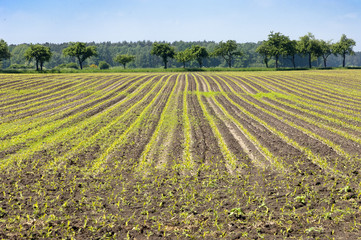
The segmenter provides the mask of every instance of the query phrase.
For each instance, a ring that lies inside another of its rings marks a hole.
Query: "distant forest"
[[[126,66],[129,68],[159,68],[163,66],[162,58],[150,54],[154,42],[150,41],[146,41],[128,42],[124,41],[115,43],[109,42],[95,43],[94,41],[86,44],[90,46],[97,46],[98,57],[92,57],[86,60],[84,64],[89,65],[93,64],[98,65],[100,61],[104,61],[113,66],[120,66],[120,64],[114,61],[115,56],[119,54],[129,54],[135,56],[135,60],[131,62]],[[239,48],[242,51],[243,55],[235,60],[232,66],[236,68],[259,67],[265,67],[262,56],[256,52],[257,47],[263,42],[254,43],[250,42],[248,43],[238,43]],[[48,43],[41,45],[49,47],[53,54],[49,62],[44,63],[44,67],[48,69],[54,68],[60,65],[76,61],[73,57],[63,55],[62,50],[70,45],[70,43],[62,43],[60,44]],[[21,44],[17,45],[9,45],[9,50],[11,54],[11,59],[2,61],[3,69],[7,68],[12,65],[14,66],[18,65],[33,66],[33,63],[29,63],[23,55],[30,44]],[[199,45],[205,47],[208,52],[213,52],[218,43],[213,41],[196,41],[192,42],[176,41],[170,44],[174,47],[176,51],[183,51],[193,45]],[[209,57],[204,60],[203,67],[227,67],[226,63],[221,57]],[[361,66],[361,52],[356,52],[355,55],[346,57],[346,66]],[[342,66],[342,57],[331,55],[327,60],[327,67],[338,67]],[[297,67],[308,67],[308,58],[296,55],[295,61]],[[286,58],[280,57],[279,64],[280,67],[293,67],[290,58]],[[182,63],[176,62],[175,58],[169,60],[168,67],[182,67]],[[323,67],[323,62],[321,57],[312,62],[312,67]],[[197,61],[188,62],[186,67],[193,68],[198,67]],[[269,67],[275,67],[275,62],[273,59],[269,61]]]

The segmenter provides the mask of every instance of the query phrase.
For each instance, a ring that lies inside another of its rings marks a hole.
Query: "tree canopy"
[[[2,39],[0,39],[0,62],[5,59],[9,59],[10,57],[10,53],[7,43]]]
[[[344,33],[341,37],[340,41],[334,44],[333,49],[335,55],[339,54],[342,56],[343,60],[343,67],[345,67],[345,63],[346,55],[352,55],[354,54],[353,47],[356,46],[356,42],[352,39],[347,38],[345,34]]]
[[[298,52],[305,56],[307,55],[308,56],[309,64],[309,68],[312,68],[312,57],[316,57],[320,56],[320,49],[317,41],[312,33],[305,34],[307,35],[302,36],[298,42]]]
[[[52,55],[52,52],[51,52],[49,47],[46,47],[42,45],[38,44],[34,45],[30,45],[30,47],[26,50],[24,55],[26,59],[26,60],[31,61],[34,59],[36,64],[36,69],[38,72],[39,68],[39,64],[40,66],[40,70],[43,70],[43,66],[44,62],[49,61]]]
[[[93,56],[97,56],[97,51],[95,46],[86,46],[86,43],[81,42],[77,42],[75,43],[71,43],[70,46],[69,46],[63,50],[63,54],[66,56],[69,56],[76,57],[78,61],[80,68],[83,69],[83,63],[86,59],[91,57]]]
[[[168,43],[162,43],[155,42],[153,45],[151,52],[152,55],[154,55],[158,56],[162,58],[164,64],[164,68],[167,69],[168,58],[174,58],[175,54],[175,50],[174,47],[170,46],[170,44]]]
[[[88,65],[94,64],[98,66],[101,61],[105,61],[112,66],[120,65],[114,59],[119,54],[123,55],[126,54],[136,56],[135,60],[126,64],[126,67],[139,68],[152,68],[164,65],[162,58],[151,54],[152,47],[154,42],[148,41],[144,41],[130,42],[125,41],[121,42],[104,42],[100,43],[90,42],[86,43],[86,46],[96,46],[97,56],[91,57],[85,60],[82,65],[84,69]],[[236,43],[238,49],[242,51],[243,55],[234,59],[232,63],[232,67],[242,68],[253,67],[263,67],[265,61],[269,67],[275,67],[275,62],[274,57],[269,56],[267,49],[263,49],[266,55],[262,54],[262,51],[255,51],[258,47],[262,49],[267,41],[267,34],[265,41],[242,43]],[[207,60],[203,59],[203,64],[209,67],[228,67],[228,64],[223,57],[214,55],[213,53],[219,43],[212,41],[176,41],[169,44],[180,53],[190,48],[194,45],[198,45],[206,48],[211,55]],[[52,56],[49,61],[44,63],[44,68],[50,69],[53,68],[59,68],[66,66],[71,62],[75,63],[80,67],[76,58],[63,55],[63,50],[74,43],[46,43],[41,45],[51,48]],[[28,62],[24,56],[25,51],[30,47],[30,44],[9,44],[8,48],[11,55],[11,59],[2,59],[2,65],[5,68],[18,69],[25,69],[29,67]],[[296,52],[293,56],[292,51],[287,50],[287,54],[280,56],[278,65],[284,67],[309,67],[308,55]],[[187,67],[192,68],[199,67],[199,63],[193,59],[186,59],[185,64],[177,59],[168,58],[167,67]],[[339,54],[335,55],[333,51],[327,59],[327,67],[338,67],[342,64],[343,57]],[[345,65],[361,66],[361,52],[356,52],[354,57],[349,57],[346,55]],[[312,54],[312,66],[323,67],[322,54],[316,62],[316,56]],[[299,42],[298,38],[292,42]]]
[[[263,57],[263,61],[265,64],[268,69],[268,64],[269,60],[271,57],[270,48],[269,50],[268,42],[266,41],[264,41],[257,47],[256,52],[258,53]]]
[[[222,40],[216,47],[212,55],[215,56],[219,56],[223,58],[226,62],[229,68],[233,67],[232,66],[232,63],[235,57],[240,56],[242,56],[242,53],[238,48],[236,41],[232,40],[228,40],[228,41],[224,43]]]
[[[209,54],[206,48],[198,45],[192,45],[191,50],[191,54],[192,52],[193,57],[198,63],[200,68],[202,68],[203,64],[203,59],[208,57],[209,55]]]
[[[176,61],[177,61],[183,64],[183,68],[185,68],[187,62],[188,62],[192,60],[193,60],[194,56],[193,57],[192,50],[189,48],[188,48],[183,51],[177,52],[175,55],[175,57]]]
[[[287,56],[287,51],[289,47],[289,45],[288,45],[290,41],[289,37],[282,34],[280,32],[274,33],[271,30],[271,32],[268,36],[267,44],[266,45],[268,48],[268,52],[269,56],[273,56],[275,59],[275,64],[276,68],[278,68],[278,64],[279,58],[282,54],[282,56]]]
[[[332,41],[318,40],[319,48],[320,52],[320,56],[322,57],[324,64],[324,68],[328,67],[327,66],[327,58],[332,54],[332,50],[333,46],[331,42]]]
[[[123,65],[124,69],[126,68],[126,64],[131,62],[135,60],[135,56],[133,55],[123,54],[119,54],[114,58],[114,62],[115,61]]]
[[[296,68],[296,61],[295,63],[296,55],[299,53],[297,47],[297,41],[295,40],[290,40],[286,42],[285,49],[285,54],[286,56],[291,58],[291,63],[292,61],[293,68]]]

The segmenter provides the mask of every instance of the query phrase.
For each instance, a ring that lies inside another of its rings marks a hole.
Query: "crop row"
[[[194,73],[33,75],[4,75],[0,77],[0,177],[4,180],[0,185],[0,227],[6,230],[0,238],[72,238],[142,238],[146,237],[163,238],[200,238],[263,237],[274,235],[279,237],[333,235],[340,237],[345,232],[356,237],[360,213],[361,107],[360,72],[330,72]]]

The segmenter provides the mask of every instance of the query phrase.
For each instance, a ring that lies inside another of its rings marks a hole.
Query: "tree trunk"
[[[199,66],[201,69],[202,67],[202,60],[198,60]]]
[[[228,62],[227,60],[229,68],[233,67],[231,66],[232,64],[232,60],[228,60]]]
[[[278,67],[278,63],[279,57],[277,56],[275,56],[276,64],[276,70]]]
[[[163,58],[164,65],[164,69],[167,69],[167,58]]]
[[[40,69],[42,72],[43,68],[43,62],[40,62]]]
[[[183,68],[185,68],[185,62],[183,62]]]
[[[292,62],[294,70],[296,68],[295,61],[295,55],[292,56]]]
[[[345,62],[346,54],[343,54],[343,67],[345,67]]]
[[[309,68],[312,68],[311,53],[310,52],[309,55]]]
[[[123,64],[123,68],[125,69],[126,68],[126,64]]]
[[[37,59],[36,62],[36,71],[39,71],[39,63]]]
[[[78,59],[78,60],[80,68],[83,69],[82,62],[79,56]]]
[[[324,62],[324,68],[328,67],[327,66],[327,60],[324,56],[323,58]]]

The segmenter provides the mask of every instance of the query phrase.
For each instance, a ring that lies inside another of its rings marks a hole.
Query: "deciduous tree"
[[[289,37],[286,36],[280,33],[281,32],[273,33],[271,30],[271,32],[268,36],[267,44],[269,49],[269,53],[271,57],[272,55],[275,59],[276,68],[278,68],[278,64],[279,58],[281,55],[287,55],[287,45],[290,41]]]
[[[309,68],[312,68],[312,56],[314,56],[318,57],[320,53],[320,49],[317,41],[312,33],[309,33],[304,36],[300,37],[300,39],[298,42],[298,51],[304,56],[308,55],[309,64]]]
[[[291,57],[291,61],[293,65],[293,68],[296,68],[295,59],[296,54],[298,54],[299,53],[297,48],[297,44],[298,44],[296,40],[291,40],[287,42],[285,46],[286,49],[285,54],[290,57]]]
[[[324,68],[328,67],[327,66],[327,59],[332,53],[332,49],[333,45],[332,45],[331,41],[318,40],[318,42],[320,50],[320,54],[323,59],[324,64]]]
[[[257,51],[262,57],[263,55],[263,60],[266,65],[267,69],[268,67],[268,62],[271,57],[270,53],[270,49],[269,48],[268,43],[267,41],[263,41],[261,45],[256,49],[256,53]]]
[[[39,64],[40,66],[40,71],[41,69],[42,71],[44,62],[49,61],[52,55],[52,52],[51,52],[49,47],[46,47],[39,44],[35,44],[37,45],[30,45],[30,46],[26,51],[24,55],[26,59],[26,60],[31,61],[34,59],[36,64],[36,69],[38,72],[39,68]]]
[[[343,58],[343,67],[345,67],[345,63],[346,55],[354,55],[353,47],[356,46],[356,42],[352,39],[347,38],[345,34],[344,33],[341,37],[340,41],[334,44],[333,47],[333,51],[335,55],[336,55],[340,54]]]
[[[208,57],[209,55],[209,54],[205,47],[202,47],[198,45],[192,45],[191,50],[191,52],[194,58],[198,63],[200,68],[202,68],[203,64],[203,59]]]
[[[213,53],[211,54],[214,56],[219,56],[223,58],[226,62],[229,68],[233,67],[232,66],[232,63],[235,58],[242,55],[242,52],[236,48],[238,48],[236,41],[232,40],[228,40],[228,41],[224,43],[222,40],[216,47]]]
[[[114,58],[114,62],[115,61],[123,65],[124,69],[126,68],[126,64],[135,60],[135,56],[126,54],[120,54],[118,55]]]
[[[188,48],[183,51],[177,52],[175,55],[175,57],[176,61],[177,61],[183,64],[183,68],[185,68],[187,62],[188,62],[194,59],[194,55],[193,57],[192,52],[190,48]]]
[[[155,42],[152,47],[151,54],[154,55],[158,56],[162,58],[164,64],[164,68],[167,69],[168,58],[174,58],[175,54],[175,50],[174,47],[170,46],[170,44],[168,43],[161,43]]]
[[[0,39],[0,69],[1,67],[1,61],[5,59],[9,59],[10,57],[10,53],[7,43],[2,39]]]
[[[69,46],[63,50],[63,54],[66,56],[69,56],[76,57],[78,61],[80,68],[83,69],[83,63],[86,59],[91,57],[93,56],[97,56],[97,51],[95,46],[86,46],[86,43],[81,42],[77,42],[75,43],[71,43],[70,46]]]

